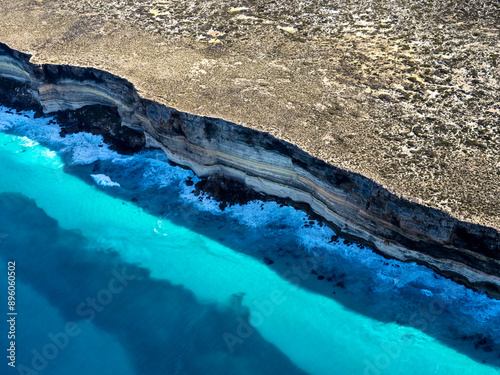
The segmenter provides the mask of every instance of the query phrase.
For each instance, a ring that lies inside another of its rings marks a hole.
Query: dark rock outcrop
[[[58,111],[55,116],[58,122],[61,126],[61,135],[71,134],[83,131],[98,135],[102,135],[105,142],[111,145],[111,148],[123,154],[131,154],[141,150],[145,147],[145,137],[143,133],[121,125],[121,120],[116,107],[111,107],[96,104],[90,105],[71,111]]]
[[[500,297],[500,232],[496,229],[458,220],[444,212],[415,203],[395,195],[379,184],[361,175],[333,166],[306,153],[292,144],[278,139],[264,132],[255,131],[221,119],[203,117],[181,112],[152,101],[140,98],[133,86],[124,79],[96,69],[65,66],[31,64],[27,55],[0,44],[0,99],[4,104],[21,109],[42,109],[45,114],[56,114],[64,125],[63,132],[89,131],[101,134],[121,152],[132,152],[145,147],[161,148],[174,163],[190,168],[200,177],[214,176],[202,183],[206,189],[223,200],[249,199],[264,194],[293,202],[320,216],[342,236],[369,244],[388,257],[425,264],[442,274],[475,289],[484,291],[495,297]]]

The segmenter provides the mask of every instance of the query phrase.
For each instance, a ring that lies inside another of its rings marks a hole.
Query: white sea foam
[[[58,154],[54,151],[49,150],[45,150],[43,154],[44,156],[45,157],[47,158],[54,159],[57,155]]]
[[[116,186],[120,186],[120,184],[116,182],[112,181],[110,177],[106,175],[102,174],[91,174],[91,176],[98,185],[108,187]]]
[[[275,235],[294,236],[304,252],[316,256],[321,256],[321,267],[326,271],[334,269],[345,273],[354,280],[360,277],[364,279],[355,283],[364,294],[368,285],[372,292],[388,298],[399,299],[393,292],[419,294],[434,301],[441,301],[457,317],[455,328],[471,333],[479,331],[488,332],[500,343],[500,301],[491,299],[485,295],[475,292],[436,274],[426,267],[413,263],[403,263],[396,260],[388,260],[373,252],[370,248],[341,242],[330,242],[331,237],[336,234],[332,229],[316,222],[311,225],[305,213],[290,207],[280,207],[276,202],[250,202],[245,205],[235,205],[227,208],[222,213],[217,202],[206,196],[201,201],[186,188],[182,197],[199,210],[211,212],[217,215],[229,215],[245,226],[259,229],[263,235],[271,232]]]
[[[168,234],[165,230],[164,223],[162,219],[159,219],[155,228],[154,227],[154,232],[158,234],[163,236],[167,236]]]
[[[13,125],[13,123],[2,119],[0,121],[0,131],[4,132],[5,131],[9,130]],[[0,113],[2,113],[1,108],[0,106]]]
[[[193,172],[178,167],[174,167],[168,163],[168,160],[164,154],[159,151],[157,152],[146,152],[142,154],[142,157],[139,157],[139,162],[148,164],[143,175],[143,186],[150,188],[165,188],[171,186],[175,183],[186,180],[189,177],[194,177]]]
[[[100,136],[83,133],[68,135],[63,138],[59,136],[60,127],[56,124],[49,124],[49,119],[45,118],[33,119],[33,112],[26,112],[30,119],[21,116],[5,113],[6,108],[0,107],[1,120],[0,131],[10,131],[16,134],[49,146],[59,152],[71,155],[70,164],[89,164],[99,160],[111,161],[121,169],[136,168],[142,171],[141,186],[145,189],[160,189],[179,185],[178,199],[181,204],[194,206],[197,210],[215,215],[226,215],[251,230],[256,230],[263,235],[274,236],[284,235],[288,238],[295,238],[298,247],[296,251],[321,257],[321,266],[324,271],[333,270],[344,273],[350,278],[353,288],[358,287],[360,293],[374,293],[385,298],[398,300],[404,294],[442,301],[456,320],[456,328],[467,332],[476,330],[490,333],[500,345],[500,301],[491,299],[484,295],[473,291],[436,274],[428,268],[412,263],[404,263],[393,260],[388,260],[377,254],[367,247],[330,241],[334,233],[333,229],[315,222],[311,224],[305,213],[288,206],[280,207],[278,203],[254,201],[244,205],[232,205],[223,211],[215,200],[206,196],[198,197],[193,194],[194,187],[183,183],[189,176],[195,184],[199,179],[190,171],[170,165],[165,155],[149,151],[132,156],[119,155],[108,147]],[[101,186],[120,186],[105,174],[95,174],[91,176]],[[164,235],[160,219],[157,229],[158,233]]]
[[[76,165],[79,164],[85,165],[86,164],[90,164],[98,160],[107,160],[119,157],[116,153],[109,149],[108,145],[104,143],[102,136],[98,135],[94,135],[87,133],[78,133],[65,136],[63,144],[67,146],[64,151],[72,151],[71,163]]]
[[[26,137],[22,137],[21,140],[21,142],[19,144],[24,147],[31,148],[36,146],[40,144],[39,143],[33,140]]]
[[[422,289],[420,290],[422,294],[426,296],[431,297],[433,296],[433,293],[430,291],[426,289]]]

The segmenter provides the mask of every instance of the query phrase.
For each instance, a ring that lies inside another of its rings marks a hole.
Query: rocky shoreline
[[[268,133],[247,128],[224,120],[185,113],[139,96],[132,84],[121,78],[101,70],[63,65],[38,65],[30,63],[30,56],[0,44],[0,103],[20,110],[33,109],[40,115],[47,114],[56,115],[64,133],[87,131],[99,134],[119,152],[132,153],[146,147],[162,148],[172,162],[193,170],[199,177],[207,177],[202,188],[224,201],[234,201],[239,196],[255,197],[262,195],[284,200],[317,215],[334,228],[338,235],[370,245],[385,256],[405,261],[413,261],[431,267],[439,273],[476,290],[483,291],[496,298],[500,298],[500,232],[494,228],[459,220],[442,211],[415,203],[395,195],[371,179],[334,166],[312,156],[290,143],[278,139]],[[227,193],[236,189],[238,193]]]

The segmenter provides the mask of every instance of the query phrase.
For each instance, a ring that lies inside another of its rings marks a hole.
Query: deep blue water
[[[0,207],[0,255],[6,271],[8,259],[16,261],[17,285],[16,370],[0,362],[0,373],[79,374],[395,374],[500,374],[500,303],[454,283],[421,266],[383,259],[368,248],[340,240],[331,242],[333,232],[300,211],[273,203],[252,202],[244,206],[232,206],[223,211],[209,198],[195,196],[185,179],[198,180],[191,172],[171,165],[159,150],[132,156],[116,155],[97,137],[85,133],[59,138],[57,125],[46,119],[33,119],[31,113],[16,115],[0,109]],[[6,283],[0,294],[7,307]]]

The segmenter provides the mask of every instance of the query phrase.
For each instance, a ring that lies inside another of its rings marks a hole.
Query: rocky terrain
[[[167,1],[21,0],[14,2],[0,0],[0,40],[19,50],[33,54],[33,62],[91,66],[107,70],[131,81],[142,96],[191,113],[223,118],[254,129],[267,131],[334,165],[368,176],[398,195],[423,204],[441,209],[460,219],[500,228],[500,93],[499,89],[500,37],[499,33],[500,5],[497,1],[435,1],[413,0],[373,1],[350,0],[346,1]]]
[[[62,126],[61,135],[86,130],[100,135],[118,151],[129,153],[148,147],[163,149],[170,161],[191,168],[199,177],[207,177],[205,187],[196,186],[216,193],[224,200],[224,190],[231,189],[229,196],[249,197],[263,194],[269,199],[284,200],[318,216],[335,230],[338,235],[367,244],[387,257],[424,264],[442,274],[470,287],[487,293],[493,297],[500,298],[500,232],[493,228],[459,220],[440,210],[424,206],[393,194],[378,183],[366,177],[332,165],[307,153],[291,143],[279,139],[266,132],[262,132],[221,119],[190,114],[140,97],[132,84],[124,79],[104,71],[91,68],[47,64],[39,65],[30,62],[30,56],[0,44],[0,103],[12,108],[36,110],[36,116],[54,114]]]

